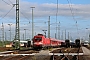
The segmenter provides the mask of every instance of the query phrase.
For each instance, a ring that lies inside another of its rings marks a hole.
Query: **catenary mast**
[[[20,40],[20,36],[19,27],[19,0],[16,0],[16,24],[15,37],[15,49],[20,49],[20,43],[19,45]]]

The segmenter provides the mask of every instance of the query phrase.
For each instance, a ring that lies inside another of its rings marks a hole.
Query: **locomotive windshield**
[[[34,40],[39,42],[40,41],[43,39],[40,37],[35,38]]]

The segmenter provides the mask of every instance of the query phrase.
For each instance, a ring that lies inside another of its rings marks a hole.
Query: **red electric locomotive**
[[[38,49],[50,47],[56,47],[61,45],[61,42],[65,42],[63,40],[59,40],[51,38],[46,38],[43,34],[39,34],[35,36],[34,35],[33,42],[33,47],[34,49]]]
[[[48,38],[44,38],[46,37],[42,35],[44,34],[39,34],[35,36],[34,35],[33,42],[33,47],[36,48],[41,48],[45,47],[50,46],[50,39]]]

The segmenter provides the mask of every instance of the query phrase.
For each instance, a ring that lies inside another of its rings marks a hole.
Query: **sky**
[[[88,37],[90,26],[90,16],[89,18],[90,14],[90,0],[83,0],[83,1],[81,0],[19,0],[20,10],[20,20],[19,18],[20,24],[20,38],[21,40],[26,39],[30,39],[32,38],[32,9],[29,7],[36,7],[33,10],[34,17],[33,15],[34,21],[34,35],[38,34],[39,33],[43,34],[45,33],[41,30],[48,30],[48,25],[49,15],[50,17],[50,37],[55,38],[55,32],[56,34],[57,40],[59,35],[60,35],[60,39],[65,39],[65,30],[66,32],[66,36],[67,36],[66,38],[68,39],[68,33],[69,35],[69,39],[71,39],[76,40],[74,39],[78,38],[88,39]],[[5,36],[6,40],[10,40],[10,26],[7,24],[11,24],[11,39],[13,40],[15,35],[15,31],[16,17],[16,10],[15,12],[16,6],[14,4],[17,2],[14,0],[0,0],[0,25],[1,23],[0,28],[0,39],[2,39],[2,22],[4,26],[4,31],[6,34]],[[48,36],[48,31],[46,31],[46,36]],[[26,29],[26,38],[25,37],[25,30],[23,29]],[[58,1],[58,3],[56,2]],[[59,23],[60,21],[60,25]],[[23,37],[24,35],[24,39]],[[87,28],[89,29],[86,29]]]

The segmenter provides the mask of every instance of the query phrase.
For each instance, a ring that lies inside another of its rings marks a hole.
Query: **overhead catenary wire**
[[[12,4],[14,4],[10,1],[12,0],[7,0]]]
[[[72,7],[69,1],[70,0],[67,0],[67,1],[69,5],[72,16],[75,21],[75,19],[74,14],[72,10]]]
[[[45,29],[39,26],[35,26],[37,25],[34,26],[39,28],[38,29],[36,28],[35,31],[37,29],[38,30],[42,30],[41,31]]]
[[[69,5],[70,9],[73,19],[74,20],[77,22],[74,16],[73,10],[71,9],[73,9],[71,4],[70,4],[69,0],[67,0],[67,1]],[[71,1],[72,0],[70,0],[70,1]]]
[[[15,4],[12,3],[11,0],[7,0],[12,4],[10,4],[4,0],[2,0],[3,2],[10,6],[14,5],[13,6],[14,8]],[[5,16],[3,16],[0,20],[2,20],[12,9],[12,7],[9,11],[9,12],[6,13]],[[21,14],[28,20],[30,19],[28,18],[20,11]],[[29,23],[30,25],[30,20]]]
[[[4,18],[10,13],[14,6],[12,7],[11,8],[0,20],[2,20]]]
[[[73,10],[72,10],[73,9],[70,3],[69,0],[66,1],[68,2],[73,19],[73,20],[75,20],[76,28],[77,28],[77,33],[79,35],[79,32],[78,32],[78,25],[77,25],[77,21],[74,16]],[[71,1],[71,0],[70,1]]]
[[[28,20],[29,20],[31,19],[27,18],[21,11],[19,12]],[[30,25],[30,21],[29,22]]]
[[[79,40],[80,38],[78,30],[80,29],[78,29],[78,25],[77,21],[76,21],[77,33]]]
[[[1,19],[0,20],[1,20],[7,16],[13,8],[15,5],[11,4],[10,4],[4,0],[2,0],[3,2],[12,7],[4,16],[0,17]]]
[[[10,4],[3,0],[2,1],[8,5],[12,6]]]

